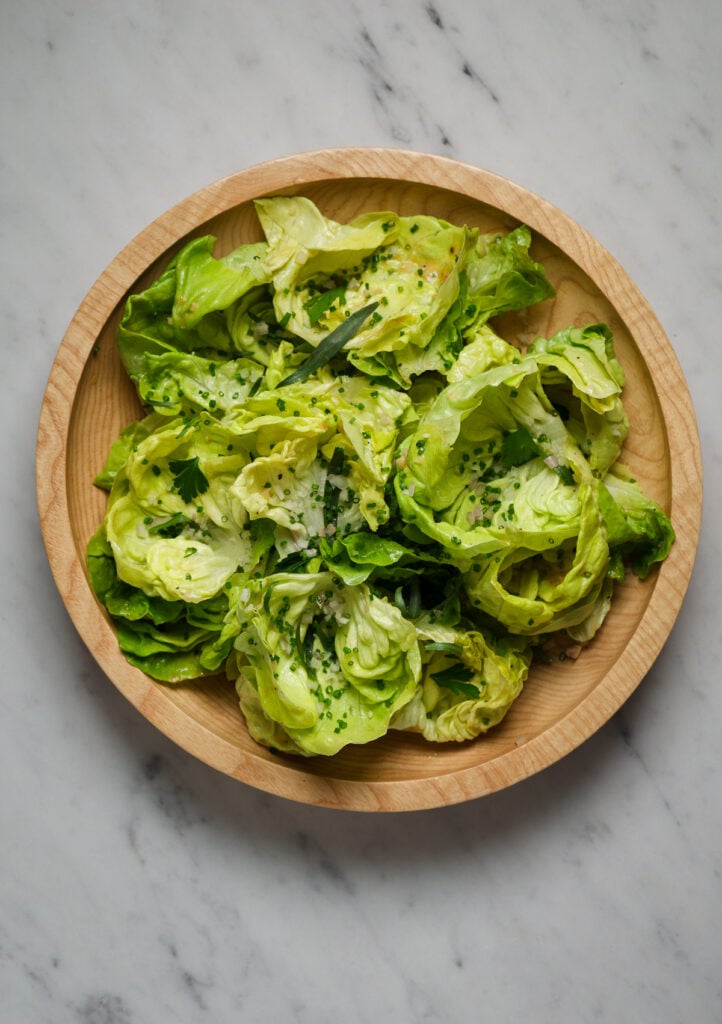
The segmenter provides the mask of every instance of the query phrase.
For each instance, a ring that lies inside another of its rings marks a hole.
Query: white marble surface
[[[126,0],[4,0],[0,14],[2,397],[2,630],[0,854],[0,1020],[9,1024],[129,1024],[210,1021],[333,1023],[378,1021],[711,1024],[722,1019],[721,641],[720,322],[721,297],[722,21],[718,0],[535,3],[281,0]],[[573,215],[619,258],[650,300],[678,352],[696,405],[706,459],[706,514],[697,569],[674,633],[648,677],[620,713],[582,748],[546,772],[506,792],[454,808],[399,816],[355,815],[306,807],[255,792],[214,772],[173,747],[122,699],[95,666],[67,618],[47,568],[34,506],[34,440],[44,384],[64,329],[89,286],[118,250],[161,211],[208,182],[266,158],[328,145],[395,145],[449,155],[520,181]]]

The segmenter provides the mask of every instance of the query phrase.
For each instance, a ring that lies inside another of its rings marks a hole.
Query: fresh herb
[[[504,436],[501,446],[501,455],[503,463],[509,468],[520,466],[528,462],[541,453],[536,442],[526,427],[522,426],[516,430],[508,433]]]
[[[279,573],[297,573],[303,571],[306,564],[307,558],[302,551],[296,551],[287,555],[278,562],[275,567],[274,572]]]
[[[303,305],[304,310],[308,313],[309,319],[312,325],[316,325],[319,321],[337,301],[339,305],[345,305],[345,298],[346,286],[343,285],[318,294],[306,301]]]
[[[566,465],[558,465],[554,467],[554,472],[559,476],[563,483],[569,486],[573,486],[575,482],[573,473],[570,467]]]
[[[322,366],[329,362],[343,347],[350,340],[356,335],[366,320],[376,309],[378,302],[373,302],[358,310],[345,320],[322,341],[306,361],[277,386],[281,387],[302,382]]]
[[[450,654],[459,657],[462,655],[462,648],[457,643],[443,642],[429,642],[424,645],[424,649],[427,651],[435,651]]]
[[[164,538],[176,538],[187,526],[197,530],[197,524],[182,513],[179,512],[174,514],[167,519],[154,525],[149,527],[148,532],[150,535],[156,534]]]
[[[184,460],[169,460],[169,469],[174,478],[174,486],[177,492],[187,505],[198,495],[206,492],[209,486],[208,481],[200,467],[199,456]]]
[[[475,698],[479,698],[479,688],[468,681],[474,677],[474,671],[467,666],[456,664],[431,675],[433,679],[439,686],[446,688],[457,695]]]

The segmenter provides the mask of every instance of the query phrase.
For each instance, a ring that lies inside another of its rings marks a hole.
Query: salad
[[[251,736],[279,752],[331,756],[346,745],[370,742],[392,729],[414,730],[434,742],[471,740],[500,722],[520,693],[534,658],[577,653],[598,631],[610,607],[615,585],[630,570],[643,579],[667,554],[675,536],[665,512],[644,494],[618,458],[629,427],[621,396],[625,379],[607,325],[570,326],[521,350],[491,326],[497,315],[545,301],[555,294],[542,266],[531,258],[529,229],[490,234],[431,217],[369,212],[344,225],[329,219],[306,197],[273,197],[254,204],[266,239],[216,258],[211,235],[190,240],[149,288],[128,298],[118,333],[117,348],[146,413],[117,438],[95,483],[109,492],[106,516],[87,546],[87,564],[93,589],[117,627],[118,643],[127,660],[158,681],[173,684],[224,673],[234,685]]]

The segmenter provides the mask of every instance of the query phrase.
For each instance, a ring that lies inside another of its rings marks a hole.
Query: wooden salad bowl
[[[207,764],[253,787],[309,804],[369,811],[402,811],[452,804],[498,791],[558,761],[595,732],[619,709],[648,671],[671,631],[690,579],[699,532],[702,493],[700,449],[691,400],[676,356],[652,310],[620,265],[586,231],[544,199],[493,173],[440,157],[390,149],[338,149],[286,157],[246,169],[205,187],[160,216],[121,251],[91,288],[69,326],[52,367],[40,417],[37,451],[37,489],[41,524],[52,572],[71,619],[102,670],[139,712],[178,745]],[[261,748],[249,737],[232,685],[223,677],[175,686],[159,684],[128,664],[118,648],[113,626],[91,590],[85,567],[85,545],[103,518],[106,496],[92,482],[118,432],[142,412],[116,350],[115,334],[127,295],[146,287],[190,236],[217,235],[216,255],[263,237],[252,204],[253,198],[280,193],[306,195],[328,216],[344,222],[365,211],[392,209],[406,215],[426,213],[488,231],[526,224],[533,230],[532,255],[544,264],[557,297],[495,323],[501,335],[523,344],[568,326],[604,321],[610,326],[628,380],[623,397],[632,426],[622,456],[647,495],[661,504],[673,522],[677,537],[667,560],[643,582],[630,575],[616,590],[613,607],[598,635],[577,660],[534,666],[523,692],[501,724],[475,742],[434,745],[413,734],[398,731],[363,747],[347,747],[331,758],[296,758]]]

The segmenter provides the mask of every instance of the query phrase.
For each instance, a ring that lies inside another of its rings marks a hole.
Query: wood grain
[[[257,788],[303,802],[357,810],[394,811],[433,807],[475,798],[511,785],[560,759],[601,727],[629,696],[652,665],[677,617],[692,571],[699,531],[702,493],[700,450],[693,407],[676,355],[648,303],[615,259],[576,223],[539,196],[492,173],[442,158],[398,150],[344,149],[301,154],[253,167],[208,186],[162,215],[124,248],[92,287],[69,326],[52,367],[40,418],[37,448],[37,491],[41,524],[52,572],[75,626],[106,675],[148,720],[190,753],[218,770]],[[524,343],[568,325],[603,320],[610,325],[627,379],[624,400],[633,427],[623,457],[647,493],[660,502],[671,516],[678,537],[669,558],[647,582],[628,580],[619,589],[612,611],[598,636],[577,661],[535,668],[519,700],[499,727],[473,743],[434,746],[413,735],[399,732],[366,747],[347,748],[331,759],[298,760],[261,749],[248,736],[231,687],[223,678],[175,687],[161,686],[128,665],[119,651],[111,623],[91,592],[84,566],[85,545],[102,518],[106,497],[91,484],[114,438],[141,410],[116,352],[115,331],[126,295],[146,286],[190,236],[211,233],[218,236],[217,254],[262,237],[251,202],[255,197],[280,193],[308,195],[328,215],[343,221],[367,210],[392,209],[404,214],[428,213],[489,230],[527,223],[534,233],[533,255],[542,260],[558,291],[555,300],[504,318],[500,332]]]

